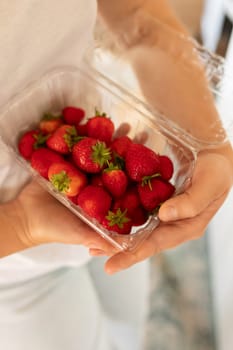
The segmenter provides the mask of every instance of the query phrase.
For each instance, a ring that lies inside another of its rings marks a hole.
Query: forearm
[[[19,251],[23,250],[27,247],[26,243],[21,240],[21,236],[22,236],[20,232],[23,228],[22,221],[21,223],[22,218],[20,218],[19,209],[14,201],[10,203],[0,205],[0,258],[1,258]]]
[[[212,94],[209,89],[204,70],[194,49],[193,41],[189,40],[187,31],[177,18],[166,1],[150,0],[145,1],[121,0],[110,4],[109,0],[99,0],[100,13],[105,22],[122,46],[138,77],[143,92],[148,102],[158,110],[197,138],[207,141],[218,141],[224,139],[222,132],[222,125],[217,112]]]
[[[162,22],[167,24],[176,30],[183,33],[187,33],[187,31],[183,25],[177,18],[174,12],[166,0],[121,0],[113,2],[106,0],[98,0],[99,11],[101,15],[104,19],[108,25],[113,31],[117,32],[123,31],[122,24],[131,20],[139,14],[143,12],[153,17]]]

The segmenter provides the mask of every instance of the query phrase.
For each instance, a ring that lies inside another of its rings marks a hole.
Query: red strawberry
[[[120,206],[123,210],[127,209],[127,213],[130,215],[132,215],[135,210],[135,209],[139,207],[141,203],[140,202],[139,193],[138,195],[137,187],[135,186],[131,186],[125,193],[121,198],[121,206]]]
[[[83,124],[80,124],[76,125],[76,128],[79,136],[87,136],[87,123]]]
[[[112,143],[111,144],[111,148],[113,151],[113,152],[117,153],[120,157],[125,158],[125,157],[130,145],[131,145],[132,141],[128,136],[121,136],[121,137],[114,139]]]
[[[54,163],[63,162],[63,157],[59,154],[49,149],[45,148],[41,148],[33,152],[31,159],[31,166],[42,176],[47,179],[48,179],[48,171],[50,166]]]
[[[174,170],[173,164],[170,158],[164,155],[160,156],[159,155],[160,165],[160,169],[161,177],[166,180],[170,180],[172,177]]]
[[[18,145],[18,149],[20,153],[25,159],[30,160],[31,157],[33,152],[37,149],[41,147],[45,144],[47,138],[48,137],[40,132],[41,131],[36,130],[32,130],[23,134],[23,135],[20,139]]]
[[[132,221],[132,225],[135,226],[140,226],[147,222],[148,217],[148,213],[147,212],[142,206],[138,206],[131,214],[130,217]]]
[[[110,208],[111,204],[111,197],[106,190],[105,191],[102,187],[98,186],[89,185],[84,188],[81,192],[78,197],[78,204],[87,214],[93,218],[97,219],[100,223],[103,219],[107,214]]]
[[[49,137],[47,141],[47,145],[49,148],[62,154],[67,154],[71,152],[74,145],[80,138],[77,134],[77,132],[74,126],[67,125],[65,124],[60,127]]]
[[[121,209],[117,209],[115,212],[109,211],[107,216],[103,219],[102,224],[104,227],[111,231],[117,232],[119,234],[129,234],[131,231],[132,226],[132,222],[130,218],[128,217],[127,216],[126,211],[122,212]]]
[[[100,174],[95,174],[97,175],[92,175],[91,180],[91,184],[97,186],[102,186],[102,187],[104,186],[102,178],[102,175]]]
[[[56,116],[49,114],[45,114],[41,121],[40,120],[39,126],[40,130],[47,134],[51,134],[52,133],[57,129],[63,124],[63,120],[62,120],[61,116]]]
[[[123,211],[127,210],[127,214],[131,219],[133,224],[131,225],[135,226],[139,226],[143,224],[147,221],[148,215],[145,209],[143,208],[142,208],[139,196],[137,189],[137,186],[133,186],[128,189],[127,190],[123,196],[115,201],[112,207],[114,212],[115,211],[119,208]]]
[[[87,134],[89,137],[97,139],[101,141],[106,142],[107,145],[111,142],[114,131],[114,125],[110,118],[107,117],[106,114],[100,114],[97,110],[96,112],[96,116],[95,116],[88,120],[87,125]]]
[[[73,159],[76,165],[81,169],[88,173],[97,173],[101,171],[111,158],[110,149],[107,148],[105,143],[92,138],[87,137],[82,140],[75,145],[72,153]]]
[[[110,166],[103,171],[102,176],[103,183],[106,188],[111,194],[114,198],[120,197],[125,193],[128,183],[128,179],[124,171],[115,166],[111,163]]]
[[[149,176],[154,174],[159,173],[160,167],[159,156],[152,150],[145,146],[141,144],[136,144],[132,143],[130,146],[126,155],[126,169],[129,176],[132,180],[137,181],[142,181],[145,176]]]
[[[78,195],[76,196],[71,197],[67,196],[67,197],[70,201],[76,205],[78,205]]]
[[[80,192],[87,184],[87,179],[86,175],[69,163],[67,162],[64,162],[60,163],[53,163],[50,167],[48,171],[48,177],[50,181],[58,191],[70,197],[72,197],[77,196]]]
[[[160,204],[168,199],[174,194],[175,188],[172,184],[166,181],[161,178],[152,178],[148,183],[144,184],[145,183],[138,184],[138,190],[141,202],[144,208],[149,211],[152,211],[157,208]]]
[[[83,109],[75,107],[70,106],[66,106],[62,111],[62,114],[66,123],[70,125],[78,125],[85,116],[85,112]]]

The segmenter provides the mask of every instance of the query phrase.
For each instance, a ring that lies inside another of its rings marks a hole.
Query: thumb
[[[161,221],[171,221],[178,220],[195,217],[208,207],[211,203],[220,197],[226,190],[221,177],[219,174],[215,174],[210,171],[206,171],[206,169],[202,169],[202,171],[198,171],[195,175],[192,182],[191,186],[182,194],[176,196],[166,201],[161,207],[159,211],[159,217]]]

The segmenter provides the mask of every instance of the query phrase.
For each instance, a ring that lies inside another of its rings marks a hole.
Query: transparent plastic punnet
[[[44,113],[49,112],[57,113],[64,107],[70,105],[85,108],[87,118],[92,117],[96,108],[108,114],[112,119],[117,129],[128,124],[128,131],[127,135],[133,139],[146,135],[145,145],[162,155],[168,155],[174,163],[174,173],[171,181],[176,189],[175,195],[181,193],[188,184],[192,176],[196,158],[195,150],[181,131],[176,130],[167,123],[161,122],[159,116],[152,112],[138,99],[92,68],[85,66],[80,69],[67,67],[54,70],[29,86],[5,107],[0,116],[0,124],[1,138],[6,147],[8,152],[13,153],[19,163],[51,194],[82,220],[89,225],[99,234],[119,250],[133,250],[148,237],[159,224],[159,220],[156,214],[152,215],[144,225],[136,228],[128,235],[122,235],[106,230],[97,222],[83,212],[81,208],[74,204],[56,190],[50,182],[38,175],[24,159],[19,155],[17,146],[20,135],[25,131],[37,125]],[[10,117],[11,125],[15,124],[15,130],[8,130],[7,124]]]

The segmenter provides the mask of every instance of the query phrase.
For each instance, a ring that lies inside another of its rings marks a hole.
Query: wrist
[[[207,154],[211,154],[216,155],[224,159],[226,165],[222,171],[227,172],[229,173],[231,180],[231,184],[233,187],[233,148],[229,141],[228,143],[222,145],[217,148],[209,149],[204,149],[201,151],[200,151],[198,155],[199,157],[204,156]]]

